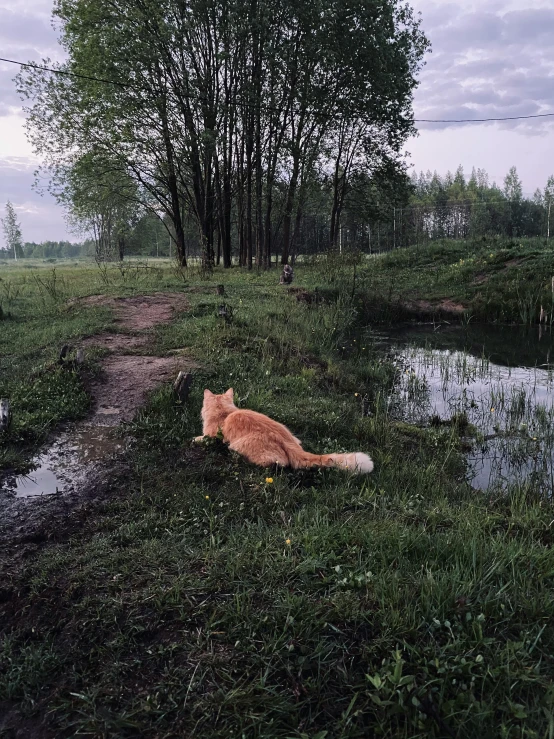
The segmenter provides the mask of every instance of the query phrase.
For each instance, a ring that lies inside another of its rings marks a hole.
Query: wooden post
[[[175,394],[179,402],[185,402],[189,395],[193,379],[192,374],[180,371],[174,383],[173,388]]]
[[[0,399],[0,431],[4,431],[8,428],[10,421],[11,416],[10,413],[9,399]]]

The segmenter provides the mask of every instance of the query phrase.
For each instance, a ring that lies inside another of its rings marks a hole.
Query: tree
[[[544,192],[544,196],[543,201],[547,216],[547,239],[551,238],[550,237],[550,227],[551,207],[554,200],[554,175],[551,175],[548,179]]]
[[[522,204],[523,199],[522,184],[517,172],[516,166],[512,166],[509,170],[504,180],[504,194],[510,204],[510,212],[509,235],[512,236],[520,235],[521,231],[523,211]]]
[[[143,211],[135,182],[110,162],[91,155],[84,155],[67,168],[58,167],[51,183],[51,190],[57,198],[66,208],[69,222],[79,231],[92,235],[95,241],[95,254],[97,261],[106,261],[114,259],[116,254],[121,262],[124,257],[127,239]]]
[[[8,250],[12,252],[14,260],[23,254],[22,248],[23,246],[21,229],[16,216],[14,208],[9,200],[6,205],[6,217],[2,221],[3,228],[6,246]]]
[[[509,170],[504,180],[504,193],[507,199],[511,202],[520,202],[523,196],[522,191],[522,184],[517,172],[516,166],[512,166]]]
[[[350,176],[364,165],[370,172],[386,160],[392,162],[413,130],[412,98],[418,71],[428,43],[410,7],[400,0],[274,0],[168,0],[165,4],[156,0],[57,0],[54,13],[61,22],[61,39],[68,56],[59,76],[29,68],[18,76],[20,93],[31,101],[28,130],[36,150],[54,173],[72,166],[75,160],[87,157],[109,162],[114,175],[133,180],[140,203],[169,219],[179,258],[184,265],[186,223],[195,222],[205,267],[214,262],[216,235],[224,266],[230,266],[234,234],[242,265],[269,266],[272,246],[282,243],[281,260],[286,262],[299,232],[309,191],[323,169],[335,171],[331,242],[335,236]]]

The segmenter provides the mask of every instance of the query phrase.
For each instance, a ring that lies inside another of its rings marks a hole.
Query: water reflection
[[[17,497],[24,497],[50,495],[75,488],[95,466],[106,461],[123,450],[125,440],[117,437],[117,430],[111,427],[79,425],[69,428],[58,437],[55,441],[32,460],[32,470],[25,475],[12,476],[4,480],[0,488],[1,492],[13,494]]]
[[[505,488],[510,484],[525,483],[550,496],[553,491],[554,443],[554,366],[551,362],[552,335],[549,329],[523,330],[511,327],[448,327],[439,330],[419,326],[414,328],[391,331],[381,337],[381,342],[390,348],[398,368],[398,382],[390,400],[390,409],[395,417],[418,425],[439,424],[454,418],[473,427],[472,451],[468,455],[468,478],[475,488]]]

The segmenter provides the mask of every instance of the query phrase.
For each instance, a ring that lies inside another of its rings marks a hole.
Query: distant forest
[[[554,177],[550,177],[543,189],[537,189],[532,198],[524,197],[521,182],[514,166],[510,169],[501,186],[491,181],[483,169],[473,170],[467,179],[461,165],[454,174],[414,173],[397,187],[394,198],[387,199],[387,193],[374,188],[361,176],[353,179],[346,196],[339,231],[337,248],[376,252],[443,239],[478,239],[500,237],[550,237],[553,230],[551,207],[554,200]],[[175,257],[175,246],[170,223],[147,213],[128,222],[124,238],[113,242],[110,259],[119,259],[129,255],[147,257]],[[323,180],[318,188],[313,187],[303,215],[298,223],[293,260],[297,254],[316,254],[329,249],[328,191]],[[96,252],[96,240],[91,237],[80,243],[66,241],[24,242],[17,258],[50,259],[94,258]],[[201,256],[201,246],[194,221],[185,219],[184,225],[187,256]],[[13,259],[13,252],[0,248],[0,259]],[[221,250],[216,248],[216,263],[221,261]]]

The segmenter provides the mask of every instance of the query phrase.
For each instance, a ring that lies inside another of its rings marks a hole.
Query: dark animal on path
[[[287,264],[283,266],[283,271],[280,277],[280,284],[291,284],[293,280],[293,275],[294,275],[292,267]]]

